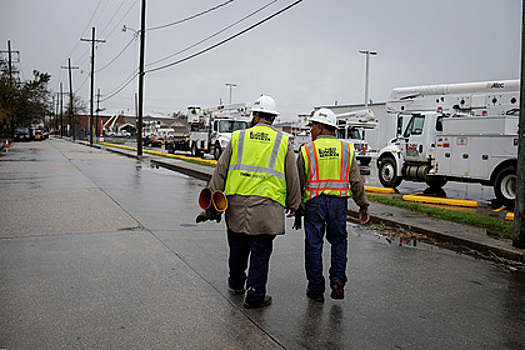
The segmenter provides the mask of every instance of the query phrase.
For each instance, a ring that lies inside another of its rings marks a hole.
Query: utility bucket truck
[[[224,105],[202,109],[199,107],[188,107],[187,119],[191,127],[190,136],[190,151],[192,156],[199,157],[206,153],[211,154],[218,160],[222,152],[230,141],[233,131],[247,129],[249,125],[251,108],[249,103],[239,103],[241,104]]]
[[[515,199],[520,85],[519,79],[502,81],[441,85],[421,86],[394,89],[386,106],[388,114],[397,119],[397,137],[391,141],[389,145],[380,151],[377,161],[380,182],[386,187],[396,188],[403,180],[412,181],[424,181],[431,187],[441,187],[448,181],[475,182],[494,187],[495,196],[501,204],[512,205]]]
[[[369,129],[374,129],[378,124],[372,111],[368,109],[356,111],[336,115],[339,130],[336,130],[336,137],[350,143],[354,146],[355,154],[356,159],[363,165],[369,165],[372,159],[369,153],[369,146],[362,136],[362,130]]]

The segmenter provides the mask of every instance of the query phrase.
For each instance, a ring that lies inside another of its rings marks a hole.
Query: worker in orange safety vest
[[[324,235],[331,246],[331,263],[329,274],[332,299],[344,299],[344,288],[347,281],[346,273],[347,257],[347,240],[346,219],[348,198],[352,197],[360,208],[359,217],[361,224],[366,224],[369,220],[368,208],[369,204],[365,195],[364,186],[361,180],[359,167],[355,159],[353,145],[335,138],[335,130],[337,129],[336,116],[331,110],[322,108],[315,112],[310,121],[312,142],[302,146],[298,156],[297,163],[301,189],[303,194],[303,209],[305,228],[305,266],[308,283],[306,296],[318,302],[324,302],[325,282],[322,257]]]

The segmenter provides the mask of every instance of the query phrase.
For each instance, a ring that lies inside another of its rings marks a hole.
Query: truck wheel
[[[400,185],[402,181],[402,177],[397,176],[396,173],[397,172],[395,160],[389,157],[385,157],[380,163],[379,168],[379,179],[381,183],[384,187],[392,188],[396,188]]]
[[[515,166],[508,166],[510,167],[503,168],[497,175],[495,179],[494,190],[496,197],[498,201],[507,206],[513,206],[514,204],[516,193],[516,170]]]
[[[220,144],[217,143],[214,148],[214,156],[215,160],[217,160],[218,161],[220,156],[222,152]]]

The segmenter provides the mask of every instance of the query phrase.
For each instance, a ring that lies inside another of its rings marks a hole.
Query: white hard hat
[[[321,108],[315,112],[312,118],[309,119],[310,123],[314,122],[317,123],[325,125],[339,129],[337,125],[335,113],[329,109],[325,108]]]
[[[265,95],[263,95],[254,101],[251,111],[254,112],[268,113],[269,114],[277,115],[279,114],[276,110],[276,105],[275,101],[272,97]]]

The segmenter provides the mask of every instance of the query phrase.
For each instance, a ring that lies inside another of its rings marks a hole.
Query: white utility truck
[[[377,161],[379,179],[383,186],[395,188],[404,180],[413,181],[424,181],[431,187],[441,187],[448,181],[476,182],[493,187],[497,200],[503,204],[512,205],[515,199],[520,85],[519,80],[408,87],[394,89],[386,106],[388,114],[397,119],[397,137],[392,140],[389,145],[380,151]],[[403,125],[406,121],[406,126],[403,132]]]
[[[374,129],[378,124],[372,111],[367,109],[335,115],[337,119],[337,124],[339,128],[336,132],[336,137],[350,143],[354,146],[355,156],[358,161],[363,165],[369,165],[372,158],[369,152],[369,147],[362,135],[362,131],[368,129]]]
[[[188,111],[187,118],[191,128],[190,135],[190,151],[192,156],[199,157],[206,153],[211,154],[218,160],[222,152],[230,141],[233,131],[247,129],[249,125],[251,113],[251,108],[249,102],[229,105],[221,105],[216,107],[204,108],[189,106]]]

